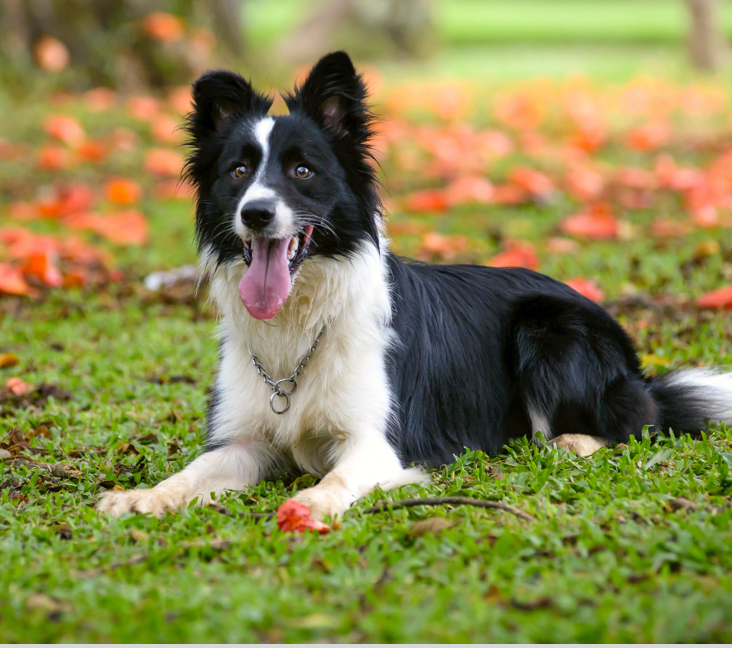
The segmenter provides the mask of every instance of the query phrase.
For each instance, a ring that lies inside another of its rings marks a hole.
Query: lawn
[[[188,509],[159,520],[136,514],[112,521],[92,509],[104,489],[153,486],[201,452],[207,392],[216,369],[215,312],[189,282],[157,292],[143,288],[147,273],[194,262],[191,201],[170,195],[175,167],[151,164],[151,150],[179,151],[160,118],[174,115],[176,100],[164,96],[150,113],[118,96],[103,110],[88,96],[55,96],[42,87],[32,101],[1,95],[0,106],[15,117],[0,125],[0,262],[19,268],[26,260],[6,235],[18,228],[58,238],[73,234],[115,258],[69,255],[56,263],[68,287],[48,288],[49,275],[23,271],[33,296],[0,296],[0,389],[14,378],[29,386],[22,395],[0,392],[0,551],[0,642],[266,642],[289,641],[414,642],[732,642],[732,429],[713,425],[701,439],[641,436],[626,446],[604,449],[585,459],[518,441],[497,457],[469,451],[432,475],[431,485],[375,494],[355,505],[329,535],[283,533],[274,521],[249,515],[271,511],[314,478],[268,482],[222,498],[223,508]],[[394,250],[436,262],[499,263],[500,255],[519,252],[521,262],[564,281],[583,279],[633,336],[649,373],[687,365],[732,365],[732,320],[727,310],[700,308],[698,298],[732,283],[730,91],[721,78],[704,81],[637,75],[641,62],[626,60],[627,74],[564,80],[569,54],[558,62],[556,80],[489,74],[450,75],[461,54],[449,50],[441,60],[442,78],[391,64],[369,71],[379,112],[388,122],[378,145]],[[364,514],[374,503],[435,496],[460,496],[506,503],[533,518],[469,506],[418,507]],[[147,242],[111,240],[103,219],[131,212],[142,215],[126,233]],[[84,131],[82,140],[48,124],[49,115],[71,116]],[[84,210],[70,207],[69,186],[83,183]],[[43,146],[65,151],[58,166],[49,169]],[[109,189],[114,175],[130,180],[125,193]],[[95,141],[104,150],[94,159],[88,152]],[[500,63],[500,49],[485,55]]]

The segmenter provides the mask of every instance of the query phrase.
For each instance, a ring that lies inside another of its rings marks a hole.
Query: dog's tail
[[[660,420],[662,429],[667,432],[670,427],[675,433],[688,433],[696,435],[705,428],[708,421],[719,422],[732,426],[732,373],[726,372],[717,369],[697,368],[677,371],[651,378],[649,382],[649,389],[660,410]]]

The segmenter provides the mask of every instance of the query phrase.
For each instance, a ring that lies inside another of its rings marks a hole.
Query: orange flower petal
[[[697,306],[700,308],[724,308],[728,309],[732,308],[732,285],[707,293],[697,299]]]
[[[428,212],[443,211],[449,207],[449,203],[445,191],[438,189],[429,189],[415,192],[406,197],[404,201],[404,207],[407,211],[418,212]]]
[[[604,292],[596,286],[596,284],[590,280],[582,278],[575,278],[566,282],[566,284],[580,294],[595,302],[601,302],[604,298]]]
[[[129,204],[134,203],[140,200],[142,193],[138,184],[132,180],[126,178],[116,177],[108,179],[105,185],[105,193],[108,200],[114,203],[121,204]]]
[[[167,149],[150,149],[146,155],[144,163],[145,169],[153,175],[162,176],[179,176],[184,165],[184,158],[180,153]]]
[[[35,296],[36,292],[28,285],[23,277],[21,270],[8,264],[0,263],[0,294],[23,296]]]
[[[506,244],[507,249],[491,258],[485,265],[492,267],[521,267],[535,270],[539,264],[537,255],[534,247],[531,243],[523,241],[507,241]]]
[[[302,533],[308,530],[315,530],[322,534],[326,534],[330,531],[330,527],[319,521],[315,520],[311,517],[311,513],[308,507],[291,498],[279,506],[277,513],[277,524],[282,531],[288,532],[297,531]]]
[[[49,135],[69,145],[75,145],[81,143],[85,137],[85,132],[79,121],[72,117],[61,115],[51,115],[46,118],[44,122],[44,131]]]

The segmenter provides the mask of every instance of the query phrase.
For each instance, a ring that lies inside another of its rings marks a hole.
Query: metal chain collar
[[[324,326],[305,355],[304,355],[295,371],[289,377],[274,381],[249,346],[249,352],[256,370],[273,392],[270,398],[270,407],[274,413],[280,415],[289,410],[290,406],[290,397],[295,391],[297,387],[296,379],[302,372],[307,365],[316,349],[325,330]],[[278,410],[275,404],[275,397],[283,398],[285,400],[284,407]],[[288,389],[281,388],[282,383],[290,383],[291,387]]]

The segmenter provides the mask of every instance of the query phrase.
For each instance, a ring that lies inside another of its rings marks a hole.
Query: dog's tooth
[[[288,253],[288,259],[293,260],[298,250],[299,245],[299,241],[297,235],[291,239],[289,246]]]

